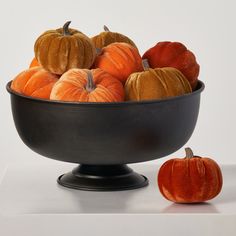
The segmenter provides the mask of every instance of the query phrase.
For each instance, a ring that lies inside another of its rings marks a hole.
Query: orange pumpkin
[[[52,88],[55,83],[58,79],[58,76],[51,73],[47,71],[40,67],[33,67],[29,69],[22,72],[18,75],[14,79],[11,84],[11,89],[21,94],[27,95],[28,96],[46,99],[49,99]]]
[[[113,43],[103,48],[100,53],[95,60],[94,66],[95,68],[99,68],[107,72],[113,76],[117,78],[124,84],[131,73],[141,71],[143,70],[142,65],[142,60],[140,55],[137,49],[129,44],[125,43]]]
[[[160,191],[165,198],[171,201],[178,203],[192,203],[203,202],[212,199],[220,193],[222,186],[222,174],[220,168],[216,162],[210,158],[195,156],[190,148],[186,148],[186,157],[182,159],[178,158],[173,159],[169,160],[162,165],[159,171],[158,176],[158,184]]]
[[[31,62],[29,68],[40,66],[40,65],[35,57],[34,57]]]
[[[62,75],[62,76],[54,86],[51,93],[50,99],[55,100],[69,101],[78,102],[119,102],[124,100],[124,89],[122,83],[117,79],[100,69],[89,70],[85,69],[71,69]]]
[[[189,81],[194,90],[196,86],[200,68],[193,53],[185,47],[182,43],[176,42],[160,42],[155,45],[155,46],[151,48],[146,52],[145,53],[142,58],[144,59],[148,59],[150,65],[153,69],[157,68],[168,67],[173,67],[181,71],[184,75]]]

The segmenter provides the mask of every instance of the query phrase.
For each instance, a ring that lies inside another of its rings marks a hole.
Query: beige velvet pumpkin
[[[137,48],[135,44],[131,39],[124,35],[120,33],[115,32],[111,32],[106,25],[105,27],[104,25],[104,32],[102,32],[98,35],[95,36],[91,38],[95,46],[98,50],[103,48],[104,47],[108,46],[110,44],[117,42],[122,42],[127,43]]]
[[[147,61],[143,61],[145,70],[146,71],[134,73],[130,75],[126,82],[125,87],[126,100],[132,100],[137,101],[146,100],[161,99],[169,97],[177,96],[192,92],[191,85],[182,73],[178,70],[174,68],[169,67],[152,69],[147,67]]]
[[[40,65],[45,69],[55,74],[59,74],[60,75],[72,68],[90,68],[94,61],[96,54],[96,50],[94,45],[90,38],[78,31],[79,30],[69,28],[70,22],[67,22],[63,27],[55,30],[49,30],[42,34],[36,41],[34,46],[35,56]]]

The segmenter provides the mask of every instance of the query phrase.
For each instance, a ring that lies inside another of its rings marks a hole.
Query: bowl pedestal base
[[[117,165],[86,165],[82,164],[77,167],[70,172],[66,174],[59,176],[57,182],[64,187],[82,190],[93,191],[114,191],[127,190],[139,188],[143,187],[148,185],[148,180],[146,177],[135,172],[125,164]]]

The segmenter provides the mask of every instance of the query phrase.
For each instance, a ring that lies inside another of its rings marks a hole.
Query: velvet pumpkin
[[[200,68],[197,62],[194,54],[189,50],[181,43],[177,42],[160,42],[156,44],[156,45],[145,52],[142,58],[144,59],[148,59],[149,63],[152,68],[173,67],[181,71],[189,81],[193,89],[197,88],[196,87]]]
[[[120,33],[115,32],[111,32],[106,25],[105,27],[104,25],[104,32],[102,32],[98,35],[95,36],[91,38],[94,44],[97,49],[101,49],[106,46],[107,46],[112,43],[118,42],[122,42],[127,43],[137,48],[135,44],[131,39],[124,35]]]
[[[117,78],[123,83],[125,83],[125,82],[131,73],[143,70],[142,65],[142,60],[140,55],[137,49],[129,44],[125,43],[113,43],[103,48],[101,52],[97,57],[95,61],[94,66],[95,68],[99,68],[107,72],[113,76]]]
[[[36,67],[40,66],[40,65],[35,57],[34,57],[31,62],[29,68]]]
[[[171,201],[178,203],[192,203],[203,202],[209,200],[213,198],[219,194],[221,190],[223,181],[222,178],[222,174],[220,168],[216,162],[210,158],[195,156],[190,148],[186,148],[186,157],[181,159],[180,158],[176,158],[169,160],[162,165],[159,171],[158,176],[158,184],[160,191],[165,198]]]
[[[34,46],[35,56],[39,63],[42,67],[51,72],[60,75],[72,68],[90,68],[94,61],[96,54],[96,50],[94,45],[90,38],[78,31],[74,29],[69,28],[70,22],[67,22],[63,27],[55,30],[49,30],[42,34],[36,41]]]
[[[192,92],[191,86],[188,81],[182,73],[178,69],[168,67],[164,68],[159,68],[153,69],[149,67],[147,60],[143,60],[144,70],[143,72],[134,73],[130,75],[126,82],[125,87],[126,100],[130,100],[137,101],[146,100],[161,99],[169,97],[177,96]]]
[[[29,69],[22,72],[16,76],[13,80],[11,84],[11,89],[21,94],[29,96],[38,98],[49,99],[51,91],[53,86],[58,80],[58,76],[47,71],[40,67],[33,67]]]
[[[106,72],[105,72],[100,69],[89,70],[83,69],[71,69],[62,75],[62,76],[54,86],[51,93],[50,99],[55,100],[67,101],[78,102],[119,102],[124,100],[124,89],[122,83],[117,79],[112,76]]]

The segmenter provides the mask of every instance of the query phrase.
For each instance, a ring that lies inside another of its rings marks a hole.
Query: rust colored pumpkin
[[[35,57],[34,57],[31,62],[29,68],[36,67],[40,66],[40,65]]]
[[[142,65],[142,60],[137,49],[129,44],[125,43],[113,43],[102,49],[101,53],[97,57],[95,61],[94,67],[99,68],[107,72],[113,76],[117,78],[124,84],[131,73],[141,71],[143,70]]]
[[[158,184],[160,191],[165,198],[171,201],[178,203],[194,203],[203,202],[209,200],[213,198],[219,194],[221,190],[223,182],[222,175],[220,168],[216,162],[210,158],[195,156],[190,148],[186,148],[186,157],[181,159],[177,158],[169,160],[162,165],[159,171],[158,176]]]
[[[96,54],[96,50],[94,45],[90,38],[78,31],[74,29],[69,28],[70,22],[67,22],[63,27],[55,30],[49,30],[42,34],[36,41],[34,46],[35,56],[38,61],[42,67],[51,72],[60,75],[72,68],[90,68],[94,61]]]
[[[193,89],[197,88],[196,87],[200,68],[197,62],[194,54],[189,50],[181,43],[177,42],[160,42],[155,45],[155,46],[151,48],[146,52],[145,53],[142,58],[144,59],[148,59],[149,63],[152,68],[173,67],[181,71],[189,81]]]
[[[127,43],[137,48],[135,44],[131,39],[124,35],[120,33],[115,32],[111,32],[106,25],[105,27],[104,25],[104,32],[102,32],[98,35],[95,36],[91,38],[94,44],[97,49],[102,49],[102,48],[107,46],[110,44],[117,42],[122,42]]]
[[[154,69],[150,68],[146,59],[143,62],[144,71],[131,74],[126,82],[125,87],[126,100],[130,100],[137,101],[146,100],[161,99],[169,97],[177,96],[192,92],[190,84],[183,74],[177,69],[168,67],[164,68],[158,68]]]
[[[55,100],[67,101],[78,102],[119,102],[124,100],[124,89],[122,83],[117,79],[105,72],[100,69],[89,70],[83,69],[72,69],[63,74],[62,76],[54,86],[51,93],[50,99]]]
[[[21,94],[29,96],[38,98],[49,99],[51,91],[53,86],[58,80],[58,76],[47,71],[40,67],[33,67],[29,69],[22,72],[18,75],[14,79],[11,84],[11,89]]]

